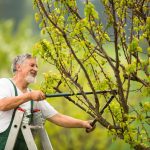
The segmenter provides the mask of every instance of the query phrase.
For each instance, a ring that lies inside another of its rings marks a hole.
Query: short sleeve
[[[0,99],[7,97],[11,97],[13,93],[12,92],[12,88],[11,90],[12,86],[9,80],[10,79],[3,78],[1,79],[0,80]]]
[[[40,109],[42,113],[44,118],[47,119],[45,118],[49,118],[57,114],[58,112],[46,101],[45,100],[37,102],[36,106],[38,110],[39,109]]]

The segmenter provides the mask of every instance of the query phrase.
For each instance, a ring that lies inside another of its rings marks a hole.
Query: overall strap
[[[34,122],[33,121],[33,107],[34,103],[32,99],[30,102],[31,102],[31,119],[30,123]],[[30,91],[32,90],[30,89],[29,89]]]
[[[15,94],[15,96],[19,96],[18,95],[17,89],[14,83],[9,79],[12,84],[14,88]],[[10,124],[11,127],[15,114],[16,110],[16,109],[19,107],[15,108],[13,112],[12,117]]]
[[[30,102],[31,102],[31,112],[33,112],[33,107],[34,103],[32,99]],[[31,89],[28,90],[31,91]]]
[[[33,123],[33,100],[31,100],[31,113],[30,124]]]
[[[31,102],[31,112],[33,112],[33,104],[34,104],[32,99]]]
[[[15,85],[12,81],[12,80],[9,79],[12,84],[14,88],[15,94],[15,96],[19,96],[18,95],[17,89]]]

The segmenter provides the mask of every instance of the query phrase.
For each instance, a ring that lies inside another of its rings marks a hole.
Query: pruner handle
[[[95,129],[96,125],[97,119],[95,119],[91,122],[90,123],[91,127],[92,125],[92,129],[86,128],[86,132],[88,133],[93,131]]]

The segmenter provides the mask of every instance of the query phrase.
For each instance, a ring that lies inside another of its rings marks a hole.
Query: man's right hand
[[[30,100],[39,101],[44,100],[46,98],[44,93],[42,91],[38,90],[34,90],[32,91],[27,93],[29,97]]]

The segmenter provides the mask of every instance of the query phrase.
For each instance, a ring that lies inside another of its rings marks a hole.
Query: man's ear
[[[16,64],[16,71],[22,70],[21,69],[21,68],[19,64]]]

